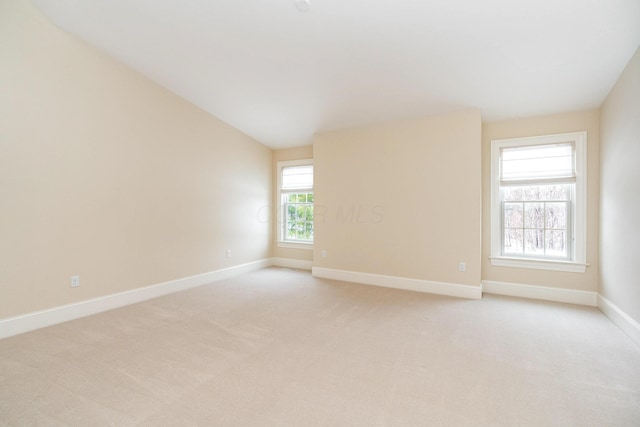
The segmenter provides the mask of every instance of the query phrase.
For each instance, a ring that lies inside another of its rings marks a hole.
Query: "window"
[[[313,181],[313,167],[312,160],[278,161],[278,198],[280,206],[278,212],[278,246],[312,249],[313,237],[314,206]]]
[[[492,187],[491,217],[492,265],[579,272],[585,272],[586,265],[586,132],[492,141],[491,152],[491,183]]]

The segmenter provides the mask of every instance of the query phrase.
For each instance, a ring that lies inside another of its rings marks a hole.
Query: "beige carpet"
[[[176,425],[231,426],[471,426],[488,425],[521,426],[640,426],[640,351],[636,345],[596,309],[485,295],[484,300],[464,300],[311,278],[309,273],[273,268],[0,341],[0,426]]]

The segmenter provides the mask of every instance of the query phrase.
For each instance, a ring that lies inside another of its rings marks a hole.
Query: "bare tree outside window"
[[[540,185],[536,186],[526,186],[506,187],[502,188],[503,196],[504,254],[542,256],[565,258],[569,257],[569,242],[567,241],[569,225],[570,190],[569,185]]]
[[[491,140],[491,264],[495,266],[577,272],[584,272],[588,265],[586,261],[586,154],[587,132],[574,132],[561,134]]]

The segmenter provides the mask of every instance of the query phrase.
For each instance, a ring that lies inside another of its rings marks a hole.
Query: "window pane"
[[[504,254],[523,254],[523,229],[505,229],[504,246]]]
[[[287,234],[286,238],[289,239],[295,239],[295,230],[293,228],[289,228],[288,230],[287,228]]]
[[[543,196],[541,188],[541,186],[528,186],[523,188],[523,200],[530,201],[534,201],[543,200]]]
[[[505,227],[519,228],[523,227],[523,203],[504,203],[504,223]]]
[[[295,241],[313,241],[313,193],[289,193],[284,196],[285,202],[284,208],[286,213],[284,239]]]
[[[567,235],[566,231],[562,230],[546,230],[546,256],[568,257],[568,252]]]
[[[542,257],[546,256],[567,258],[569,253],[568,237],[569,229],[569,206],[572,184],[560,184],[556,185],[524,186],[502,187],[501,189],[504,200],[504,244],[503,253],[506,254]]]
[[[567,203],[546,203],[546,210],[545,214],[546,218],[546,228],[557,229],[567,229]]]
[[[570,188],[570,184],[562,184],[560,185],[521,186],[502,187],[503,195],[505,201],[560,201],[569,200]]]
[[[544,203],[525,203],[525,218],[524,223],[525,228],[544,228]]]
[[[547,201],[557,200],[562,201],[569,200],[569,184],[565,185],[551,185],[541,186],[541,193],[543,200],[549,200]]]
[[[520,201],[524,200],[524,187],[518,186],[512,187],[503,187],[502,189],[504,193],[504,201]]]
[[[544,255],[544,230],[540,229],[529,229],[525,231],[525,254],[530,255]]]

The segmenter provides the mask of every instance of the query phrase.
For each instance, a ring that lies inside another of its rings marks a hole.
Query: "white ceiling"
[[[270,147],[277,148],[310,144],[314,133],[393,119],[418,117],[472,107],[481,109],[485,121],[594,108],[600,105],[640,43],[640,0],[311,0],[311,11],[301,14],[291,0],[33,0],[36,5],[57,25],[94,45],[153,80]]]

